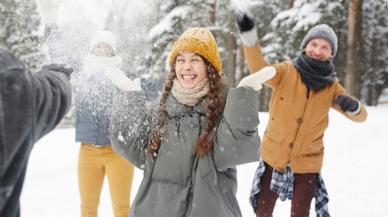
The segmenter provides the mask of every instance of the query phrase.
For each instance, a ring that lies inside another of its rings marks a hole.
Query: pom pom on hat
[[[182,52],[192,52],[198,54],[202,56],[209,62],[213,65],[220,75],[222,70],[222,65],[219,53],[217,44],[215,39],[211,32],[205,28],[197,27],[195,28],[191,28],[185,31],[178,39],[174,44],[168,58],[168,62],[170,69],[174,66],[175,61],[178,54]]]

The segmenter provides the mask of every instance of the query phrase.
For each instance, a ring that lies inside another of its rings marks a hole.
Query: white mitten
[[[243,78],[239,83],[237,87],[248,87],[252,88],[256,91],[260,90],[262,88],[262,84],[276,75],[276,69],[272,66],[267,66],[256,72]]]
[[[103,70],[105,75],[120,89],[124,91],[142,91],[140,78],[136,78],[133,80],[129,79],[124,73],[124,72],[118,69],[113,67],[108,67],[110,68],[106,68],[106,70]]]
[[[258,40],[257,31],[256,27],[255,27],[250,30],[245,32],[240,33],[240,37],[243,44],[248,47],[252,47],[255,46]]]

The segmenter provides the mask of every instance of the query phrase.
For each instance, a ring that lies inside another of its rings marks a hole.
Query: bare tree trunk
[[[268,111],[269,109],[269,104],[272,93],[272,92],[271,88],[267,87],[268,86],[263,86],[259,93],[259,111]]]
[[[231,15],[228,20],[228,32],[222,30],[216,32],[219,32],[221,36],[225,41],[226,47],[226,64],[224,64],[223,71],[225,73],[226,77],[226,82],[230,87],[234,87],[236,83],[235,78],[235,73],[237,65],[237,51],[236,53],[237,46],[237,42],[235,36],[230,33],[237,32],[237,31],[235,23],[235,16]],[[214,2],[209,4],[211,9],[210,11],[209,18],[210,22],[214,25],[216,24],[216,0],[214,0]]]
[[[229,16],[228,26],[229,28],[230,32],[227,33],[226,34],[226,51],[227,59],[226,66],[224,70],[227,76],[229,86],[234,87],[236,84],[236,78],[235,80],[236,75],[236,71],[237,65],[236,60],[237,60],[236,56],[237,52],[235,51],[239,48],[237,48],[237,43],[236,38],[233,34],[229,33],[231,32],[235,32],[237,31],[235,23],[235,19],[234,16]]]
[[[249,73],[245,66],[245,58],[243,50],[243,49],[240,45],[239,54],[239,63],[238,61],[239,67],[238,66],[239,70],[239,74],[240,76],[238,81],[239,81],[246,76],[250,74]]]
[[[293,8],[294,2],[294,0],[288,0],[288,4],[289,8]]]
[[[349,28],[347,46],[348,44],[347,51],[347,72],[345,84],[346,89],[348,90],[350,94],[360,99],[361,91],[361,56],[362,58],[361,45],[362,40],[361,36],[362,28],[361,22],[362,24],[362,0],[352,0],[349,6],[349,15],[348,19],[349,23]]]
[[[215,2],[211,3],[210,4],[210,9],[211,7],[209,17],[210,22],[214,25],[216,20],[216,0],[213,1]]]

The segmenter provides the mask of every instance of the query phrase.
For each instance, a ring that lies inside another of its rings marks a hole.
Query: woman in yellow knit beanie
[[[257,152],[260,141],[257,130],[259,122],[257,109],[258,105],[258,97],[254,87],[246,85],[236,88],[226,88],[221,79],[222,65],[216,41],[210,31],[205,28],[190,28],[181,35],[173,45],[168,61],[170,70],[169,75],[165,82],[161,98],[153,112],[148,112],[142,96],[142,91],[122,92],[117,95],[113,105],[111,132],[112,144],[114,149],[139,168],[144,170],[144,177],[131,208],[131,217],[149,217],[153,216],[164,217],[203,217],[207,216],[218,217],[242,217],[236,197],[237,184],[236,175],[236,165],[251,162],[258,160]]]

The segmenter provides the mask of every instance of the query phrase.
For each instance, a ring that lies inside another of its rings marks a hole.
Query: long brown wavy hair
[[[196,143],[196,153],[200,156],[204,155],[213,148],[215,131],[215,127],[217,123],[218,118],[224,109],[224,101],[222,92],[224,87],[224,84],[220,75],[216,70],[214,66],[203,57],[201,56],[202,60],[203,59],[207,69],[207,75],[209,82],[209,90],[207,94],[208,102],[206,111],[206,115],[208,120],[206,127],[202,130],[201,134]],[[157,123],[151,131],[151,138],[147,147],[147,152],[152,153],[157,152],[161,144],[164,135],[166,130],[163,126],[166,118],[166,106],[165,102],[168,97],[171,93],[172,86],[173,84],[173,80],[176,79],[175,64],[171,69],[167,79],[164,84],[163,88],[163,92],[159,103],[159,107],[156,116]]]

